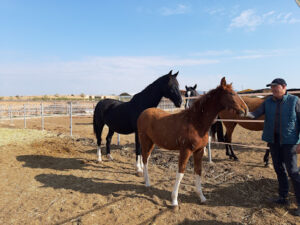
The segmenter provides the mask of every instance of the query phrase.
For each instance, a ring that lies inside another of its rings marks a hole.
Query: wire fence
[[[55,101],[32,103],[33,102],[20,104],[20,102],[12,104],[6,103],[2,101],[0,103],[0,121],[9,121],[11,125],[14,120],[24,120],[24,128],[27,128],[27,120],[35,118],[41,118],[41,129],[44,130],[45,126],[44,119],[48,117],[54,117],[65,116],[69,117],[69,121],[70,135],[73,136],[73,124],[72,120],[73,116],[77,116],[82,117],[89,116],[89,117],[93,116],[94,110],[97,103],[96,101],[84,102],[77,101],[71,102],[59,102]],[[194,99],[200,97],[193,97],[183,98],[183,102],[180,108],[176,108],[172,102],[168,99],[164,98],[160,101],[158,107],[166,111],[174,112],[184,108],[184,102],[188,99]],[[211,153],[211,144],[221,144],[226,145],[227,144],[244,147],[263,149],[267,149],[267,147],[258,146],[252,145],[246,145],[237,143],[219,142],[212,141],[210,136],[208,146],[209,162],[212,162]],[[226,122],[241,122],[250,123],[265,122],[262,120],[247,120],[225,119],[216,119],[216,121]],[[254,94],[238,94],[241,96],[251,96],[256,97],[270,95],[273,93],[256,93]],[[118,99],[124,102],[130,101],[131,97],[120,96]],[[299,91],[288,92],[291,94],[299,94]],[[118,146],[120,142],[120,137],[118,134]]]
[[[70,134],[72,137],[73,124],[71,119],[75,116],[80,117],[93,116],[94,110],[97,103],[96,101],[86,102],[75,101],[67,102],[56,102],[58,101],[40,102],[37,103],[33,102],[28,102],[26,103],[17,101],[13,103],[9,102],[7,103],[3,101],[0,104],[0,121],[7,121],[11,124],[16,120],[24,120],[24,128],[27,128],[27,121],[31,119],[37,118],[41,118],[41,129],[44,130],[45,126],[44,119],[48,117],[69,117],[70,130]],[[163,97],[158,106],[160,108],[167,111],[173,111],[178,110],[170,100]],[[131,97],[120,96],[118,99],[124,102],[130,101]]]

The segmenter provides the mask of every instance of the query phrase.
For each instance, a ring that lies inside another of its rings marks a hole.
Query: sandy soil
[[[171,192],[173,187],[177,165],[177,153],[156,148],[151,157],[149,171],[152,187],[148,188],[144,186],[143,177],[136,177],[134,165],[135,159],[133,135],[121,135],[121,146],[116,146],[117,135],[114,135],[112,150],[114,161],[107,161],[105,157],[103,163],[96,163],[96,147],[92,129],[91,118],[73,118],[73,137],[68,137],[69,121],[65,118],[46,118],[44,127],[49,131],[43,131],[27,129],[17,129],[23,126],[23,120],[15,120],[12,125],[7,121],[1,121],[0,126],[0,224],[208,224],[300,224],[300,221],[291,215],[290,211],[296,207],[294,195],[290,192],[291,207],[279,207],[269,203],[267,199],[277,194],[277,183],[273,169],[264,167],[262,160],[265,150],[235,147],[239,162],[234,162],[227,159],[223,146],[213,145],[213,164],[208,163],[204,157],[203,186],[204,194],[209,201],[202,205],[194,191],[194,184],[193,165],[190,161],[179,190],[179,208],[171,208]],[[261,132],[251,132],[238,127],[233,138],[235,142],[266,146],[260,139]],[[40,129],[40,120],[36,119],[27,122],[27,128]],[[106,127],[102,135],[104,139],[107,132]]]

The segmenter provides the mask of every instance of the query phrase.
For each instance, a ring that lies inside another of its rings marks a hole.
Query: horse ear
[[[171,71],[167,74],[170,76],[172,75],[172,70],[169,70]]]
[[[197,84],[195,84],[193,88],[195,91],[197,87]]]
[[[177,77],[178,73],[179,73],[179,71],[176,73],[172,75],[175,77]]]
[[[185,85],[186,90],[188,90],[188,87]]]
[[[226,81],[225,77],[223,77],[220,84],[222,86],[226,86]]]

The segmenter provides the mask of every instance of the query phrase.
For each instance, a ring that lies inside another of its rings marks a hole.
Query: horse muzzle
[[[246,117],[248,113],[248,111],[249,110],[241,109],[237,111],[237,114],[242,117]]]
[[[181,107],[182,101],[181,99],[181,101],[177,101],[174,103],[177,108]]]

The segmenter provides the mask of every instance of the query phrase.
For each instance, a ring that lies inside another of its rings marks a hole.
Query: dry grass
[[[51,137],[55,135],[56,134],[51,133],[51,132],[27,129],[18,129],[4,128],[0,128],[0,146],[2,146],[10,144],[29,144],[33,142],[38,141],[47,137]]]

